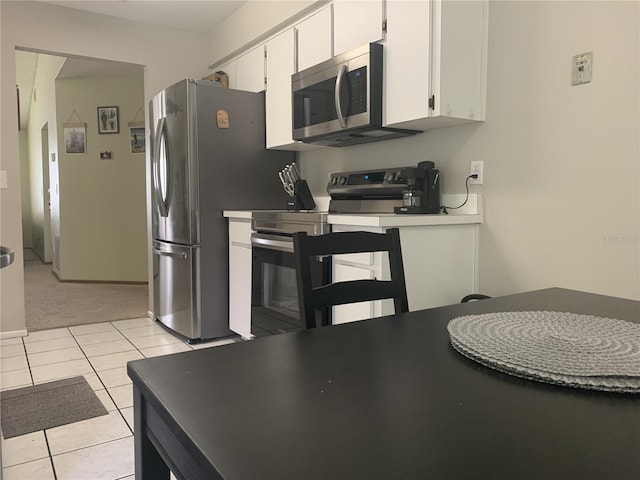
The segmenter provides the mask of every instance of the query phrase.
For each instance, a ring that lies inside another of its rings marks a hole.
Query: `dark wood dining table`
[[[137,480],[168,480],[170,470],[180,480],[211,479],[481,479],[585,480],[589,479],[640,480],[640,395],[602,392],[536,382],[492,370],[460,355],[451,347],[446,323],[458,316],[493,312],[545,310],[588,314],[640,323],[640,302],[558,288],[553,288],[268,337],[212,348],[129,362],[127,369],[133,381],[134,408],[135,466]]]

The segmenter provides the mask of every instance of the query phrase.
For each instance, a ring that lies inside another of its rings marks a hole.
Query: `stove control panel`
[[[399,192],[408,184],[402,173],[404,167],[395,167],[387,169],[332,173],[330,174],[327,188],[328,193],[333,196],[337,195],[346,196],[354,195],[360,196],[368,192],[374,195],[392,192]]]

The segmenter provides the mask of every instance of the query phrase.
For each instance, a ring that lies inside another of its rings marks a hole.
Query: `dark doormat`
[[[83,376],[79,376],[51,382],[0,392],[0,419],[3,435],[5,439],[41,430],[55,427],[107,414],[107,410],[93,391]]]

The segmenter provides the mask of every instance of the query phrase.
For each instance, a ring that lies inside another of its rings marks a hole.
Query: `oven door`
[[[251,241],[252,245],[251,333],[254,338],[299,330],[304,328],[299,311],[297,289],[296,271],[292,237],[287,235],[279,235],[259,233],[253,233]],[[319,258],[312,263],[313,283],[318,285],[328,283],[331,277],[330,258]],[[318,321],[325,325],[330,324],[330,310],[318,312]]]

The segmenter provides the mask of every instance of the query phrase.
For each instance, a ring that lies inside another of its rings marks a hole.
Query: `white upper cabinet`
[[[332,54],[332,6],[330,5],[325,7],[310,17],[304,20],[295,26],[295,49],[297,56],[297,67],[296,71],[300,71],[322,62],[331,58]]]
[[[400,0],[387,0],[387,32],[384,44],[384,114],[383,123],[387,126],[426,129],[450,126],[485,119],[488,2],[476,0],[466,1],[429,1],[411,2]]]
[[[264,83],[265,75],[265,64],[264,45],[260,45],[246,53],[237,59],[236,64],[236,80],[234,88],[254,92],[259,92],[265,89]]]
[[[233,61],[216,68],[216,71],[223,71],[227,74],[229,81],[228,88],[256,92],[264,91],[265,73],[265,66],[264,45],[261,45],[243,54]]]
[[[294,30],[291,28],[273,38],[266,43],[266,76],[267,80],[266,97],[266,148],[276,148],[292,144],[292,109],[291,76],[294,72]]]
[[[216,68],[215,71],[222,71],[227,74],[228,80],[228,88],[236,89],[236,81],[237,77],[236,72],[237,61],[233,61],[226,64]]]
[[[299,70],[306,68],[331,58],[331,6],[327,6],[294,26],[266,42],[266,148],[299,151],[321,148],[316,145],[311,145],[292,140],[292,102],[291,79],[292,74]]]
[[[376,42],[384,39],[383,23],[384,19],[384,0],[334,0],[333,6],[334,12],[334,56],[372,42]],[[411,5],[425,1],[421,0],[417,2],[405,2]]]

